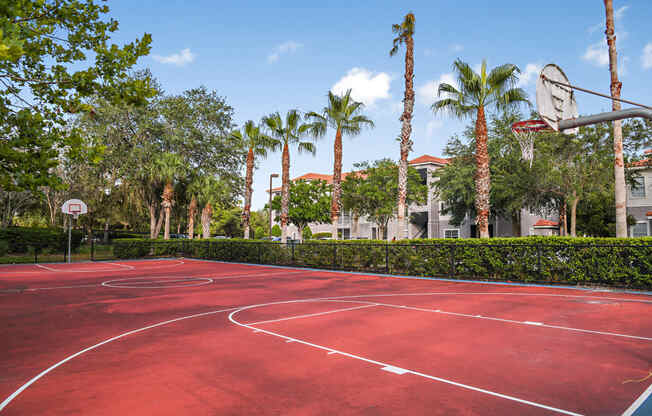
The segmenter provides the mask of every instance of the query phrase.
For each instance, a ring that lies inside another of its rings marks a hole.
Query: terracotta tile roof
[[[648,211],[646,214],[646,216],[652,216],[652,211]]]
[[[644,154],[648,155],[652,155],[652,149],[648,149],[644,151]]]
[[[534,225],[534,227],[556,227],[560,224],[557,222],[543,219],[539,219]]]
[[[428,155],[423,155],[408,162],[411,166],[413,164],[430,163],[434,163],[444,165],[449,164],[451,160],[436,157]],[[294,181],[301,180],[325,180],[328,184],[332,184],[333,176],[329,174],[307,173],[291,180]],[[347,176],[354,172],[342,172],[342,180],[344,180]],[[272,188],[272,192],[277,192],[281,190],[281,187]]]
[[[416,158],[408,162],[410,165],[414,164],[431,163],[435,163],[445,165],[450,163],[450,160],[436,157],[428,155],[423,155],[421,156]]]
[[[652,167],[652,158],[647,158],[649,159],[645,159],[638,161],[629,163],[628,166],[629,167],[641,167],[648,166]]]

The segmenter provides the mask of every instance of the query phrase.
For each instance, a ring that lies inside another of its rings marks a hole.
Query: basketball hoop
[[[521,121],[512,124],[512,132],[519,143],[522,154],[522,159],[528,161],[531,169],[533,160],[534,140],[537,134],[542,131],[549,130],[551,129],[543,120],[527,120]]]
[[[86,214],[88,211],[87,205],[82,201],[78,199],[69,199],[62,205],[61,210],[64,214],[71,215],[77,220],[80,214]],[[72,221],[68,221],[68,243],[67,260],[69,264],[72,258],[71,243],[71,239]]]

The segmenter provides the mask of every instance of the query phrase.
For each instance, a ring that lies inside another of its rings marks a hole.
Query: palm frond
[[[516,107],[521,104],[526,104],[531,107],[531,104],[527,97],[527,93],[521,88],[511,88],[503,93],[501,96],[497,97],[496,102],[496,107],[502,110]]]
[[[316,151],[316,147],[314,143],[310,142],[299,142],[298,145],[298,151],[300,154],[304,152],[308,152],[314,155],[315,155]]]

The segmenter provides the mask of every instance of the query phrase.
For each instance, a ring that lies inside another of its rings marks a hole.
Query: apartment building
[[[440,158],[429,155],[423,155],[409,161],[409,165],[415,169],[420,174],[424,184],[428,184],[429,194],[426,205],[412,205],[408,207],[408,238],[468,238],[476,235],[476,227],[472,218],[467,218],[461,225],[452,225],[451,216],[444,214],[444,203],[437,198],[433,186],[438,179],[436,171],[450,163],[447,159]],[[343,239],[378,239],[391,240],[396,236],[397,224],[395,220],[391,220],[383,236],[376,224],[363,217],[356,222],[348,212],[342,212],[338,222],[338,228]],[[521,214],[520,235],[558,235],[558,220],[555,216],[543,218],[524,210]],[[516,235],[511,219],[499,218],[490,218],[489,231],[491,236],[502,237],[510,237]],[[332,184],[332,175],[315,173],[307,173],[293,180],[323,180]],[[312,233],[331,232],[331,224],[310,224]],[[288,225],[288,234],[289,238],[298,238],[298,233],[295,225]],[[280,194],[281,187],[272,189],[273,196]],[[343,173],[344,180],[347,173]]]
[[[640,161],[629,164],[628,169],[636,173],[635,181],[635,185],[628,185],[627,194],[627,214],[635,218],[636,224],[629,227],[629,237],[652,236],[652,148],[645,151],[647,158]]]

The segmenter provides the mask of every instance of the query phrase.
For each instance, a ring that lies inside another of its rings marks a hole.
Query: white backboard
[[[549,81],[554,81],[566,84],[570,84],[564,72],[556,64],[548,64],[542,70],[537,80],[536,98],[537,104],[537,110],[542,120],[548,124],[554,131],[559,131],[559,120],[573,119],[578,117],[578,110],[573,90],[570,87],[562,86]],[[571,134],[578,134],[579,128],[565,130],[564,133]]]
[[[77,216],[81,214],[86,214],[88,211],[87,205],[82,201],[78,199],[72,199],[65,201],[60,210],[65,214],[73,215]]]

